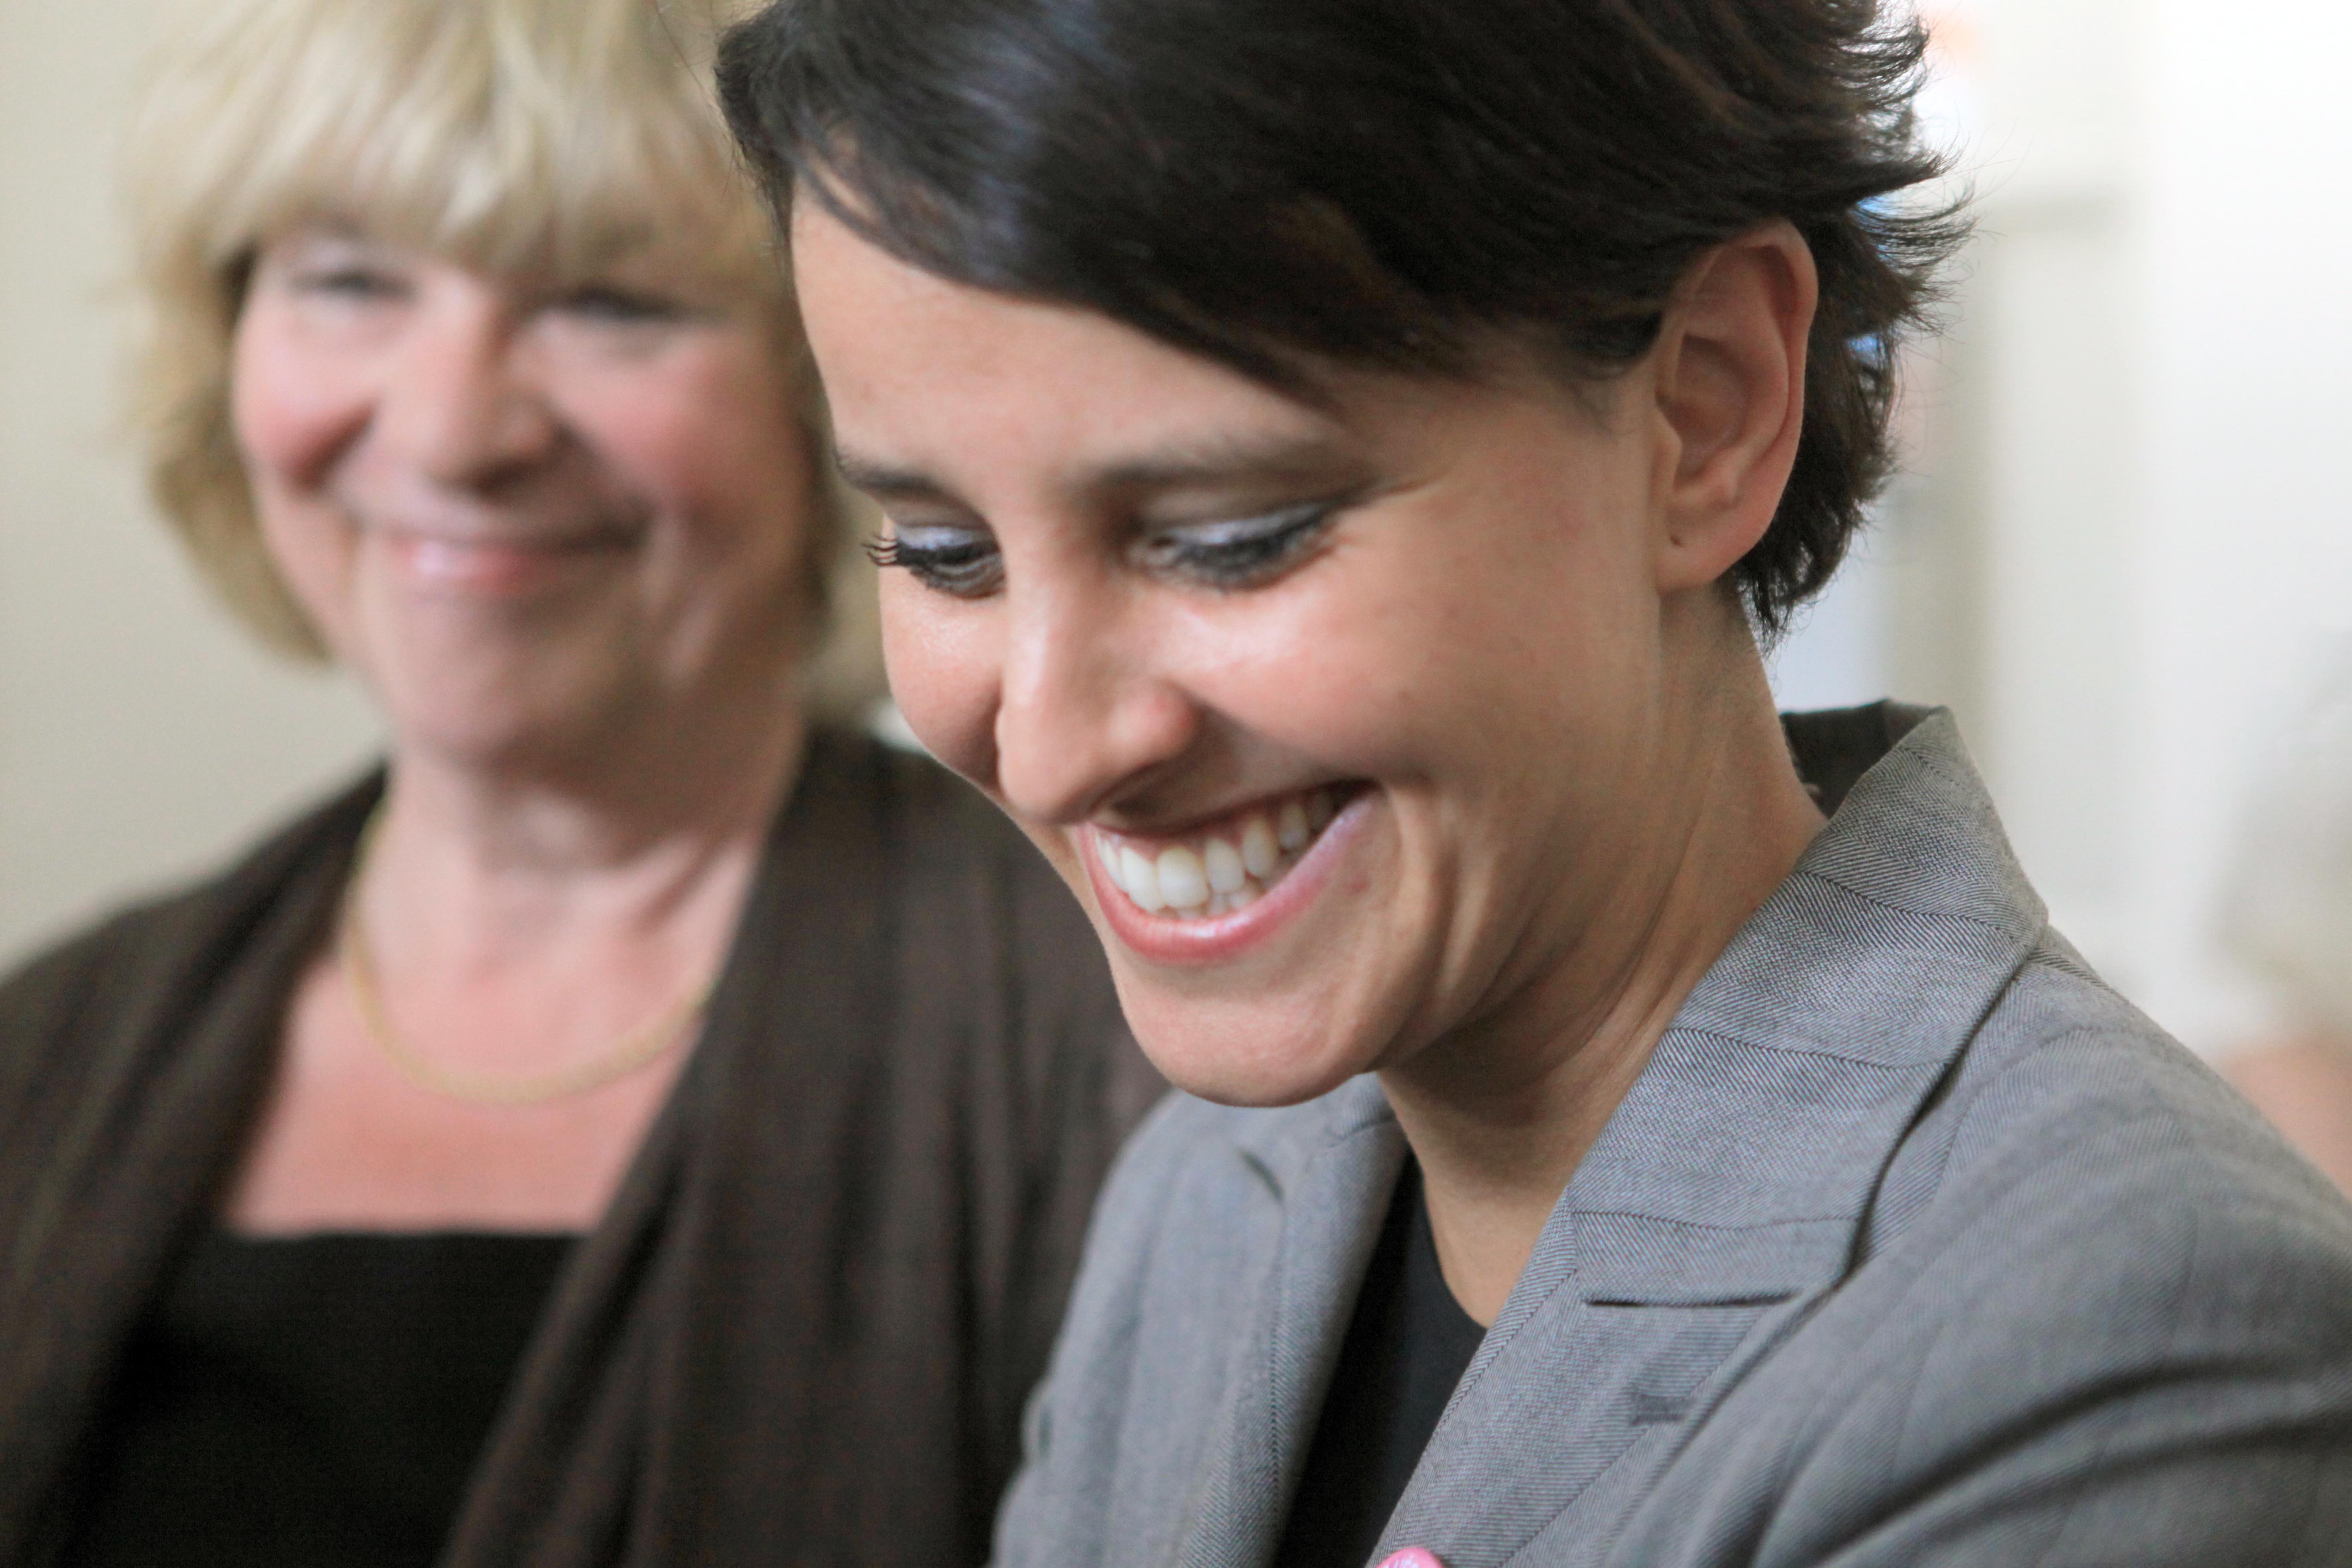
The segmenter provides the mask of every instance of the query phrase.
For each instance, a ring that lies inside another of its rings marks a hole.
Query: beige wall
[[[142,500],[130,452],[113,432],[121,356],[113,132],[129,103],[137,57],[158,9],[155,0],[0,0],[0,965],[132,892],[199,869],[371,753],[373,723],[344,682],[286,669],[251,649],[205,600]]]

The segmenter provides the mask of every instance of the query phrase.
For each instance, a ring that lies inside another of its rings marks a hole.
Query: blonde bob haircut
[[[129,182],[138,291],[145,312],[133,413],[154,497],[198,564],[239,617],[268,644],[302,658],[323,660],[327,652],[268,556],[231,423],[230,347],[253,260],[267,239],[309,221],[331,221],[494,273],[583,280],[633,248],[684,242],[699,263],[771,300],[777,346],[801,386],[805,429],[779,436],[823,443],[822,413],[772,228],[734,153],[709,85],[718,37],[753,0],[188,0],[161,51],[131,135]],[[837,551],[841,508],[822,462],[813,462],[810,637],[818,635],[824,571]]]

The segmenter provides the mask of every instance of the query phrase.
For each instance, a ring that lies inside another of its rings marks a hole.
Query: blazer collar
[[[1524,1313],[1535,1294],[1573,1276],[1584,1300],[1636,1302],[1783,1296],[1842,1274],[1880,1173],[1925,1099],[2042,936],[2047,913],[2018,866],[1948,712],[1920,715],[1856,784],[1787,880],[1746,924],[1685,1004],[1635,1085],[1570,1183],[1511,1307]]]
[[[1769,1324],[1802,1311],[1851,1269],[1879,1179],[1905,1133],[2044,931],[2044,911],[2016,864],[1948,713],[1908,718],[1890,751],[1863,774],[1790,878],[1748,922],[1691,995],[1557,1205],[1528,1268],[1460,1384],[1391,1524],[1386,1545],[1427,1544],[1464,1561],[1507,1562],[1535,1539],[1594,1541],[1648,1467],[1616,1462],[1639,1447],[1655,1456],[1773,1338]]]

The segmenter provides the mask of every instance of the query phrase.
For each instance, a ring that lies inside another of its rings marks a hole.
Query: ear
[[[1706,252],[1687,272],[1671,301],[1653,359],[1656,419],[1663,436],[1655,480],[1657,579],[1662,593],[1686,590],[1716,583],[1760,540],[1770,525],[1791,472],[1802,428],[1808,343],[1818,304],[1819,275],[1811,249],[1791,225],[1780,220]]]

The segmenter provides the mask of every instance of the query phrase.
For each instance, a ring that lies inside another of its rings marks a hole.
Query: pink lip
[[[1098,839],[1091,833],[1081,835],[1085,847],[1082,854],[1099,910],[1121,942],[1142,958],[1165,964],[1196,967],[1229,961],[1267,942],[1299,916],[1331,879],[1349,843],[1362,831],[1374,791],[1362,790],[1339,811],[1300,860],[1272,890],[1244,910],[1214,918],[1181,920],[1141,911],[1109,879],[1098,858]]]
[[[616,539],[597,535],[527,542],[478,539],[457,539],[387,528],[378,537],[401,568],[415,581],[437,588],[496,595],[509,595],[530,591],[584,557],[616,548]]]

